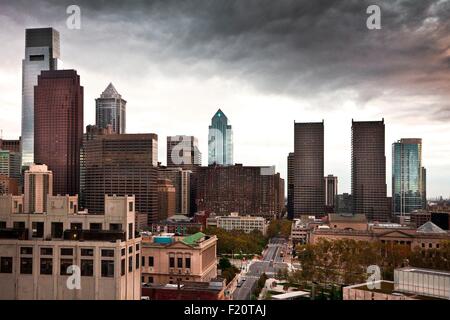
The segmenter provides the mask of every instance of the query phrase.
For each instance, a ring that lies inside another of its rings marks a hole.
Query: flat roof
[[[272,296],[273,299],[282,300],[296,297],[305,296],[309,295],[311,293],[304,291],[293,291],[295,292],[290,292],[282,294]]]

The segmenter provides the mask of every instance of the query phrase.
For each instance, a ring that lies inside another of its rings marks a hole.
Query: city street
[[[266,250],[264,251],[262,260],[254,261],[251,264],[247,273],[242,275],[241,277],[246,279],[243,283],[241,287],[236,289],[233,295],[233,300],[249,300],[252,292],[255,288],[258,280],[260,276],[265,272],[268,277],[274,276],[278,269],[286,268],[288,266],[282,262],[282,258],[280,255],[282,247],[286,244],[286,240],[277,238],[270,240]]]

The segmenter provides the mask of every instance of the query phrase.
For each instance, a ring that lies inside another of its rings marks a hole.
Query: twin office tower
[[[35,160],[35,124],[41,125],[40,119],[48,117],[55,126],[64,122],[77,122],[83,132],[83,117],[82,113],[83,101],[83,87],[79,86],[79,77],[74,70],[57,70],[61,67],[60,54],[60,36],[58,31],[52,28],[38,28],[36,29],[26,29],[25,40],[25,57],[22,62],[23,79],[22,96],[22,130],[21,134],[22,144],[22,165],[26,166],[36,162],[42,162],[39,158]],[[126,117],[126,102],[116,90],[113,85],[111,83],[96,101],[96,125],[101,128],[106,128],[109,124],[115,133],[125,133]],[[46,92],[37,88],[39,78],[43,87],[47,86],[45,90],[54,92],[59,89],[61,99],[60,108],[64,110],[65,117],[58,119],[50,119],[50,110],[43,108],[36,107],[35,102],[42,98],[45,105]],[[68,94],[75,98],[65,104],[63,95]],[[58,88],[51,79],[58,79]],[[52,134],[52,131],[45,130],[42,134]],[[75,146],[80,142],[74,141]],[[79,88],[73,85],[77,83]]]
[[[393,163],[392,182],[393,196],[392,200],[387,197],[386,175],[385,138],[385,125],[383,121],[352,121],[351,181],[352,201],[353,214],[364,214],[371,221],[391,221],[391,212],[399,214],[406,214],[414,210],[424,208],[426,203],[425,170],[422,166],[422,146],[421,139],[403,139],[393,144]],[[288,210],[291,216],[310,215],[320,216],[324,214],[325,195],[324,174],[324,122],[317,123],[294,123],[294,152],[288,156]]]

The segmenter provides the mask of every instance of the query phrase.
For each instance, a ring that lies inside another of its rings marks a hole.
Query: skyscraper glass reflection
[[[228,124],[228,119],[224,113],[219,109],[215,114],[212,119],[211,124],[209,127],[208,148],[208,164],[229,165],[233,165],[233,139],[232,126]]]
[[[57,70],[58,66],[58,60],[60,56],[60,41],[59,32],[52,28],[40,28],[36,29],[26,29],[25,44],[25,57],[22,62],[22,125],[21,129],[22,145],[22,165],[28,165],[34,163],[34,88],[37,84],[37,79],[42,70]]]
[[[424,173],[426,172],[422,166],[422,139],[402,139],[392,144],[392,189],[393,209],[394,213],[402,215],[407,214],[414,210],[424,208],[425,178]]]

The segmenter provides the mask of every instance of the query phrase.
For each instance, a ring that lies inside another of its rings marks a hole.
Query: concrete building
[[[0,175],[0,194],[7,194],[18,195],[19,191],[18,187],[18,183],[16,179],[11,178],[4,175]]]
[[[34,157],[35,163],[46,164],[53,173],[53,187],[55,194],[78,194],[80,178],[80,151],[83,134],[83,88],[80,83],[80,78],[75,70],[56,70],[54,71],[42,71],[38,78],[38,82],[34,94]]]
[[[175,188],[169,179],[158,179],[158,221],[164,220],[176,214],[176,195]]]
[[[49,171],[47,165],[39,165],[31,164],[28,170],[25,171],[24,176],[24,212],[32,214],[37,213],[42,213],[46,212],[48,196],[53,194],[53,175],[52,171]]]
[[[293,166],[294,190],[294,217],[298,217],[301,215],[309,215],[324,216],[325,199],[324,186],[324,121],[316,123],[294,123],[294,162]]]
[[[176,284],[180,282],[208,282],[217,277],[217,236],[209,236],[202,233],[197,233],[189,236],[176,236],[172,234],[166,234],[156,235],[149,237],[143,237],[142,248],[142,282],[153,284]]]
[[[17,197],[7,196],[0,196],[0,224],[7,227],[0,230],[0,299],[61,300],[69,299],[90,300],[105,299],[110,300],[141,299],[141,237],[135,235],[135,199],[131,196],[105,196],[105,210],[103,214],[93,215],[77,211],[77,196],[48,196],[47,212],[40,214],[27,214],[15,212]],[[66,283],[71,275],[69,266],[76,266],[80,272],[80,288],[71,289]],[[12,208],[4,212],[3,208]]]
[[[52,28],[39,28],[35,29],[26,29],[25,34],[25,56],[22,62],[22,122],[21,126],[22,152],[22,165],[28,165],[34,163],[34,127],[35,123],[34,118],[34,111],[35,113],[34,102],[35,86],[37,85],[38,77],[42,70],[57,70],[60,56],[60,37],[59,32]]]
[[[175,284],[145,284],[142,289],[142,296],[147,296],[151,300],[199,300],[203,301],[212,300],[229,300],[229,297],[226,293],[225,279],[213,279],[208,282],[186,282]]]
[[[175,188],[176,206],[175,212],[177,214],[190,215],[191,199],[191,183],[192,171],[176,167],[170,167],[158,166],[158,179],[169,179],[174,187]]]
[[[207,220],[207,227],[215,227],[223,229],[229,231],[236,230],[243,231],[249,233],[255,230],[259,231],[264,235],[267,233],[268,223],[265,218],[256,216],[240,216],[239,213],[233,212],[226,216],[219,216],[211,215]]]
[[[343,288],[343,300],[422,300],[439,299],[450,300],[450,272],[410,267],[394,269],[394,281],[389,281],[381,280],[369,283],[352,285]]]
[[[212,166],[198,168],[197,174],[196,202],[198,211],[207,211],[214,212],[219,215],[225,215],[231,212],[238,212],[243,215],[255,215],[270,218],[280,214],[284,207],[284,180],[280,178],[280,174],[275,172],[274,167],[243,166],[242,163],[230,166]]]
[[[157,183],[158,171],[157,164],[158,138],[156,134],[95,134],[86,138],[83,147],[83,166],[84,188],[83,193],[84,205],[90,212],[99,213],[104,209],[104,194],[115,194],[120,195],[133,194],[136,198],[136,212],[147,215],[147,223],[157,222],[158,218],[158,192]]]
[[[113,132],[120,134],[126,133],[126,102],[118,92],[115,88],[111,82],[107,87],[102,93],[99,98],[95,99],[96,107],[96,126],[101,129],[106,129],[110,125]]]

